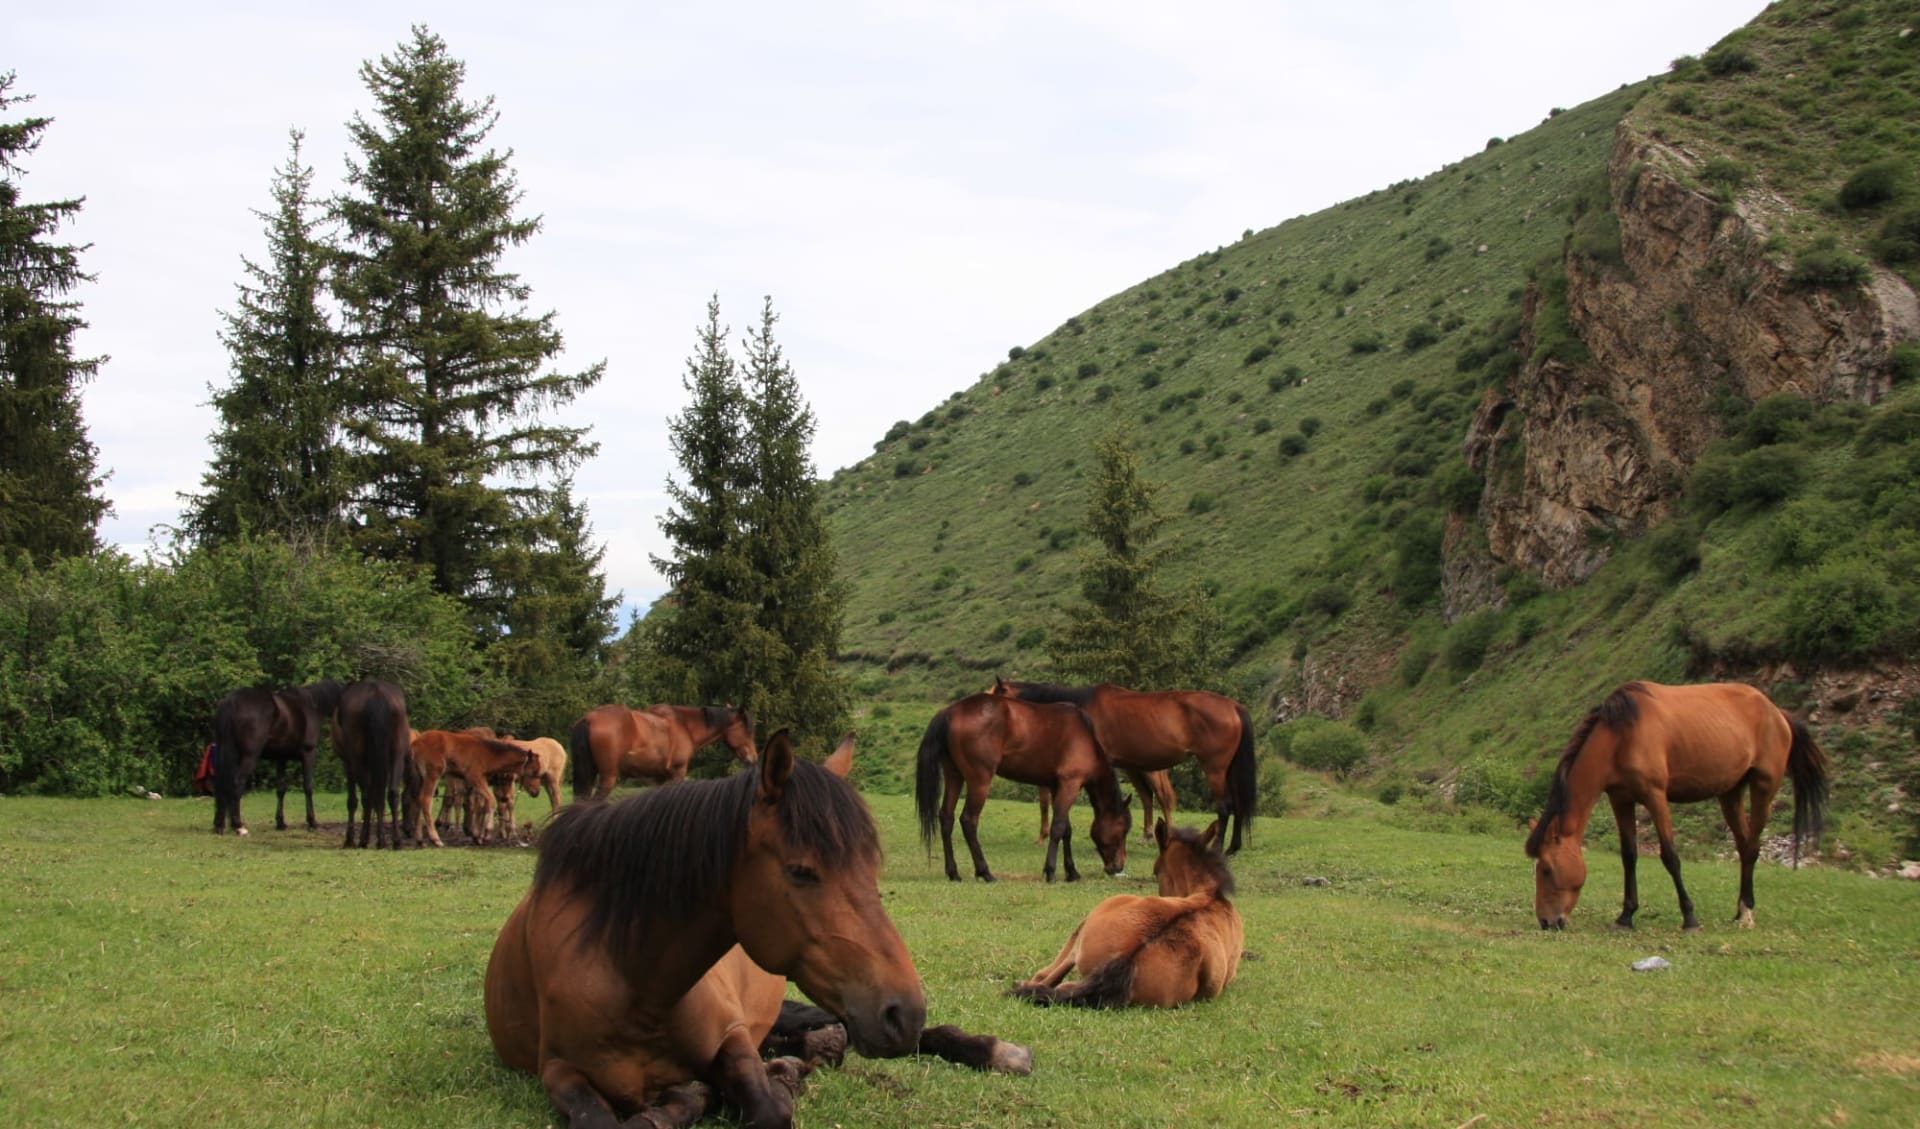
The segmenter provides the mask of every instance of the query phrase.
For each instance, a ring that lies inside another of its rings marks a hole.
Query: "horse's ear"
[[[822,764],[830,772],[844,779],[848,778],[852,769],[856,735],[854,730],[849,730],[840,743]]]
[[[1527,824],[1529,831],[1537,829],[1539,822],[1537,818],[1530,818],[1527,822]]]
[[[1218,845],[1220,834],[1220,822],[1216,819],[1206,828],[1201,837],[1201,846],[1206,849],[1212,849]]]
[[[1164,817],[1155,820],[1155,838],[1160,851],[1164,853],[1170,840],[1170,830]]]
[[[760,756],[759,798],[769,803],[777,803],[781,797],[793,771],[794,758],[787,731],[783,728],[775,733],[767,743]]]
[[[1003,677],[996,675],[993,688],[990,692],[995,695],[1000,696],[1008,696],[1008,687]]]
[[[1135,798],[1135,794],[1131,792],[1124,792],[1122,795],[1121,808],[1130,808],[1133,803]]]

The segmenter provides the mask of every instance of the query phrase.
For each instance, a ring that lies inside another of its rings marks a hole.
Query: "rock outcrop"
[[[1791,204],[1769,193],[1750,191],[1730,206],[1688,186],[1685,175],[1701,158],[1637,130],[1631,115],[1620,127],[1609,164],[1612,204],[1620,228],[1620,264],[1566,255],[1565,316],[1589,357],[1574,363],[1552,357],[1528,364],[1504,387],[1487,392],[1468,434],[1468,459],[1486,481],[1480,512],[1488,552],[1498,563],[1531,569],[1556,588],[1578,583],[1600,566],[1617,534],[1636,534],[1664,518],[1695,460],[1720,431],[1714,400],[1731,394],[1748,401],[1791,391],[1823,404],[1837,400],[1876,401],[1889,389],[1889,353],[1898,342],[1920,336],[1920,301],[1900,276],[1876,268],[1870,284],[1843,290],[1797,288],[1788,283],[1789,266],[1765,251],[1768,235],[1791,214]],[[1542,295],[1536,287],[1527,294],[1525,351],[1533,353]],[[1449,606],[1476,602],[1460,592]]]

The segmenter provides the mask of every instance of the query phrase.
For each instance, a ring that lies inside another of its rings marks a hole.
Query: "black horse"
[[[278,691],[244,689],[231,692],[218,703],[215,719],[215,833],[222,833],[230,822],[237,835],[247,834],[240,810],[240,797],[247,789],[257,763],[263,759],[277,764],[276,829],[286,830],[284,811],[288,767],[297,760],[302,765],[308,829],[318,829],[313,803],[313,772],[315,752],[323,723],[336,708],[343,687],[330,678],[301,687]]]
[[[405,695],[399,687],[386,681],[368,680],[348,684],[338,697],[332,725],[332,743],[346,770],[348,811],[344,847],[355,847],[354,826],[357,798],[365,803],[358,846],[369,847],[370,830],[377,847],[391,846],[398,850],[402,844],[402,808],[411,762],[409,724]],[[410,809],[404,822],[410,832],[414,821]]]

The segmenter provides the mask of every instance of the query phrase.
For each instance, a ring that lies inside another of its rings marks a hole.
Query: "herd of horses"
[[[928,1002],[909,953],[879,899],[880,841],[867,807],[850,785],[852,734],[820,765],[798,758],[784,729],[756,751],[750,717],[729,707],[601,707],[578,719],[569,739],[576,803],[561,807],[556,788],[568,753],[475,731],[410,731],[400,690],[382,682],[320,683],[283,692],[235,691],[216,711],[216,827],[245,832],[237,801],[258,761],[279,763],[277,825],[283,828],[287,768],[302,763],[312,828],[312,752],[324,720],[349,775],[349,847],[355,791],[365,800],[376,844],[396,846],[416,821],[433,843],[433,782],[462,780],[483,829],[496,787],[547,788],[552,803],[530,888],[501,929],[485,973],[485,1014],[491,1041],[504,1064],[536,1076],[571,1126],[686,1126],[724,1104],[748,1126],[788,1126],[806,1074],[854,1049],[872,1058],[928,1053],[979,1069],[1026,1074],[1033,1065],[1028,1047],[927,1022]],[[1109,874],[1123,873],[1132,809],[1117,780],[1126,774],[1152,818],[1157,895],[1107,897],[1075,928],[1055,959],[1007,994],[1042,1005],[1169,1007],[1217,997],[1237,974],[1244,934],[1226,858],[1244,846],[1257,800],[1252,723],[1244,705],[1207,691],[1144,691],[1000,681],[937,712],[922,738],[914,774],[922,843],[941,829],[947,878],[959,881],[951,839],[956,807],[979,880],[993,881],[976,829],[994,775],[1036,786],[1043,804],[1048,881],[1059,853],[1072,882],[1070,808],[1085,791],[1095,812],[1091,836]],[[1582,839],[1599,796],[1608,796],[1619,828],[1626,897],[1616,927],[1631,928],[1637,907],[1635,806],[1649,810],[1688,930],[1700,927],[1681,879],[1668,804],[1719,799],[1743,864],[1736,922],[1753,924],[1752,874],[1772,802],[1785,782],[1793,783],[1795,862],[1804,835],[1818,835],[1827,792],[1826,761],[1806,725],[1746,685],[1666,686],[1632,681],[1616,689],[1578,724],[1555,770],[1547,802],[1525,845],[1535,864],[1535,910],[1541,929],[1564,929],[1586,879]],[[1213,795],[1216,819],[1201,832],[1175,827],[1167,769],[1196,758]],[[719,780],[683,782],[694,750],[722,741],[749,770]],[[616,781],[634,774],[670,784],[607,803]],[[790,978],[819,1008],[784,999]]]

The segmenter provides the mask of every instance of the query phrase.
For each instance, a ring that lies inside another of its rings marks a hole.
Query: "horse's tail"
[[[922,842],[930,858],[937,814],[939,809],[942,778],[942,763],[947,759],[950,736],[950,713],[943,709],[934,716],[924,733],[917,757],[915,776],[915,796]]]
[[[1240,724],[1240,735],[1237,750],[1229,766],[1227,777],[1230,804],[1237,834],[1243,828],[1249,841],[1251,824],[1257,812],[1258,796],[1257,773],[1257,755],[1255,749],[1252,723],[1249,712],[1244,705],[1236,703],[1235,707]]]
[[[1043,1006],[1058,1005],[1097,1008],[1125,1007],[1130,1001],[1136,974],[1137,951],[1131,954],[1113,959],[1097,967],[1080,980],[1055,988],[1042,985],[1022,985],[1009,990],[1008,995]]]
[[[388,793],[395,785],[394,775],[396,750],[392,747],[395,719],[391,703],[384,694],[376,692],[367,695],[357,717],[352,723],[360,727],[360,734],[342,734],[344,741],[359,744],[361,767],[365,777],[364,802],[376,812],[376,822],[387,810]]]
[[[1810,833],[1817,845],[1823,827],[1825,806],[1828,796],[1827,758],[1817,744],[1805,719],[1786,714],[1793,737],[1786,766],[1795,791],[1793,831],[1794,839],[1794,866],[1798,866],[1801,844],[1804,837]]]
[[[569,741],[569,759],[572,765],[573,797],[576,802],[591,794],[595,781],[596,771],[590,743],[588,718],[584,715],[571,726]]]

